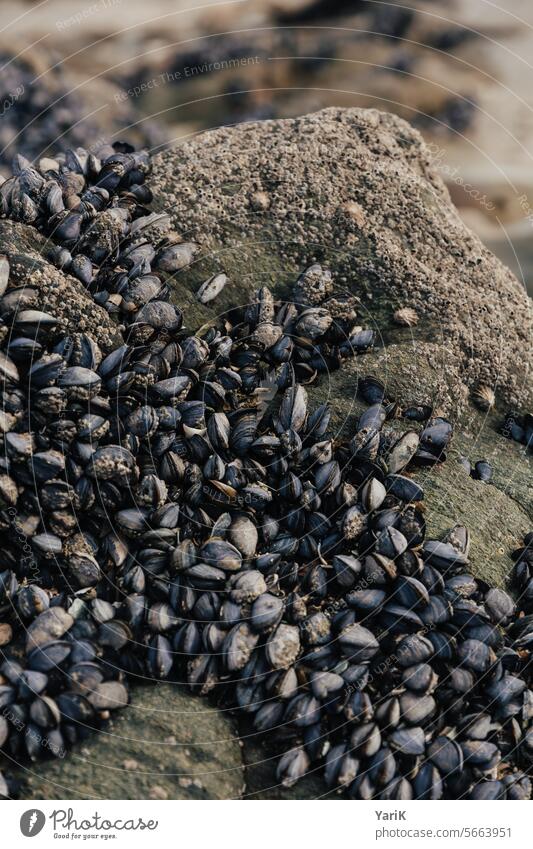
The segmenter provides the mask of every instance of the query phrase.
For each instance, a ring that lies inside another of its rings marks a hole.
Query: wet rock
[[[244,777],[240,748],[231,719],[202,700],[191,696],[174,684],[138,687],[133,692],[129,709],[116,715],[110,727],[85,743],[79,744],[64,758],[17,771],[17,777],[23,781],[22,799],[100,798],[105,799],[164,799],[232,799],[241,797]]]

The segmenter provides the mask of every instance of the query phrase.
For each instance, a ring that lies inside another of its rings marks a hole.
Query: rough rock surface
[[[165,684],[144,686],[133,690],[131,704],[116,716],[107,731],[94,736],[68,753],[64,759],[34,765],[20,774],[26,779],[25,799],[97,798],[112,799],[219,799],[240,797],[243,790],[243,771],[240,748],[231,719],[203,700],[192,697],[180,687]]]
[[[53,266],[46,258],[49,246],[44,238],[36,231],[29,227],[12,221],[0,220],[0,254],[4,254],[8,257],[10,265],[10,287],[28,285],[39,289],[40,300],[39,307],[43,312],[50,311],[59,319],[58,329],[91,333],[104,350],[108,350],[120,337],[120,331],[104,309],[95,304],[89,297],[81,283]]]
[[[471,566],[476,574],[504,586],[511,567],[510,553],[533,524],[532,462],[521,447],[498,434],[508,398],[531,398],[532,387],[525,368],[531,353],[530,305],[516,281],[461,224],[441,183],[426,165],[421,137],[400,120],[374,112],[328,110],[318,116],[215,131],[159,157],[155,168],[161,204],[173,217],[179,231],[202,244],[200,260],[172,280],[174,298],[184,310],[190,331],[237,303],[244,303],[257,286],[268,282],[281,297],[293,285],[297,272],[316,258],[328,262],[335,272],[337,292],[348,289],[361,298],[360,324],[378,329],[380,349],[356,359],[345,369],[325,377],[311,392],[311,402],[332,401],[335,433],[350,433],[363,406],[356,396],[356,375],[377,374],[385,381],[389,396],[432,405],[456,420],[456,434],[447,464],[421,473],[426,496],[428,535],[442,535],[455,521],[465,522],[472,534]],[[134,689],[133,704],[116,719],[109,735],[93,736],[61,762],[34,764],[26,792],[30,796],[137,798],[164,793],[170,798],[317,798],[327,791],[316,774],[287,791],[276,786],[273,752],[247,736],[250,730],[241,724],[242,749],[227,716],[171,684]],[[81,315],[89,332],[111,334],[109,317],[91,303],[79,285],[38,259],[44,245],[28,228],[0,222],[0,251],[18,254],[24,270],[26,253],[45,278],[60,281],[65,321],[75,330]],[[468,388],[486,372],[499,373],[501,390],[495,410],[483,415],[470,404]],[[230,280],[215,302],[199,305],[194,294],[200,283],[223,266]],[[472,480],[457,461],[460,455],[491,460],[495,481],[489,485]],[[415,327],[396,327],[391,318],[397,306],[414,306],[422,318]],[[266,190],[271,203],[253,211],[248,196]],[[360,205],[348,216],[335,210],[349,198]],[[161,745],[167,736],[175,737],[177,745]],[[50,298],[50,283],[45,283],[42,297]],[[201,787],[188,781],[200,774]],[[192,750],[183,760],[181,745]],[[461,320],[466,305],[470,323]],[[482,302],[490,306],[483,320]],[[440,307],[448,300],[446,317]]]
[[[480,381],[495,387],[508,402],[521,405],[533,399],[532,374],[533,305],[515,278],[462,223],[420,134],[394,115],[373,110],[332,108],[300,118],[219,128],[161,155],[156,168],[156,193],[163,196],[177,230],[202,244],[205,258],[235,270],[237,281],[256,284],[264,276],[275,279],[314,257],[327,262],[338,274],[338,282],[362,296],[362,317],[376,318],[376,300],[381,292],[395,306],[409,306],[432,321],[431,336],[442,347],[451,349],[460,359],[461,382],[470,388]]]

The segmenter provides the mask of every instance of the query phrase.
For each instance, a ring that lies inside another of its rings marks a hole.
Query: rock
[[[244,777],[240,748],[233,724],[226,713],[219,712],[204,700],[192,697],[178,686],[165,684],[133,688],[130,708],[116,715],[108,729],[79,744],[62,759],[41,762],[26,769],[18,768],[16,776],[24,781],[21,799],[101,799],[231,799],[241,797]]]
[[[393,313],[399,307],[415,308],[421,319],[415,339],[433,340],[459,358],[460,382],[470,388],[480,382],[497,388],[508,404],[525,405],[533,400],[533,386],[526,379],[533,366],[530,338],[533,332],[533,310],[525,292],[513,276],[462,223],[420,134],[397,116],[372,110],[334,108],[296,119],[245,124],[217,129],[158,156],[153,177],[157,196],[178,230],[201,245],[205,261],[177,279],[193,292],[207,271],[214,274],[222,256],[225,272],[247,292],[260,282],[273,281],[279,293],[297,271],[316,260],[331,266],[338,285],[361,296],[361,318],[381,324],[383,309]],[[250,199],[257,190],[269,194],[269,208],[259,216]],[[234,286],[213,303],[217,312],[238,301]],[[350,202],[358,205],[358,215],[348,212]],[[214,312],[205,308],[200,314],[206,317]]]
[[[10,287],[30,284],[39,289],[40,307],[43,311],[49,310],[59,318],[58,331],[85,332],[93,336],[103,349],[107,350],[120,339],[120,331],[105,310],[94,303],[80,282],[58,269],[44,258],[50,246],[42,236],[30,227],[7,220],[0,220],[0,254],[5,254],[8,258],[10,266]]]
[[[505,457],[497,461],[491,456],[491,462],[496,469],[501,480],[492,486],[472,479],[455,459],[449,459],[442,467],[423,479],[428,522],[427,535],[433,538],[440,538],[456,523],[464,524],[470,529],[471,539],[470,563],[473,574],[489,583],[508,588],[507,582],[511,567],[510,552],[520,546],[525,530],[529,525],[533,506],[531,486],[525,473],[520,481],[522,490],[529,499],[529,512],[512,498],[507,488],[506,465]],[[516,464],[509,463],[508,468],[512,475],[517,473]]]

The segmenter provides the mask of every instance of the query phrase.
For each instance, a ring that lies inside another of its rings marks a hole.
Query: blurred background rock
[[[533,6],[529,0],[506,0],[499,8],[486,0],[388,0],[210,0],[151,0],[50,0],[36,4],[13,0],[3,3],[0,39],[0,164],[5,172],[15,151],[37,158],[52,148],[73,146],[103,137],[126,136],[155,150],[205,128],[252,119],[294,116],[329,106],[369,106],[396,112],[416,124],[433,148],[435,159],[464,218],[529,287],[533,287],[533,109],[532,66]]]

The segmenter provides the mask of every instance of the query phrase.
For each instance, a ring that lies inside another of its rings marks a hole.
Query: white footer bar
[[[532,844],[531,804],[507,802],[423,802],[301,801],[118,801],[70,801],[6,802],[2,807],[1,845],[9,848],[30,845],[38,849],[66,844],[130,847],[196,849],[199,845],[217,849],[331,849],[365,849],[372,846],[399,849],[427,849],[451,846],[472,849],[498,847],[525,847]]]

